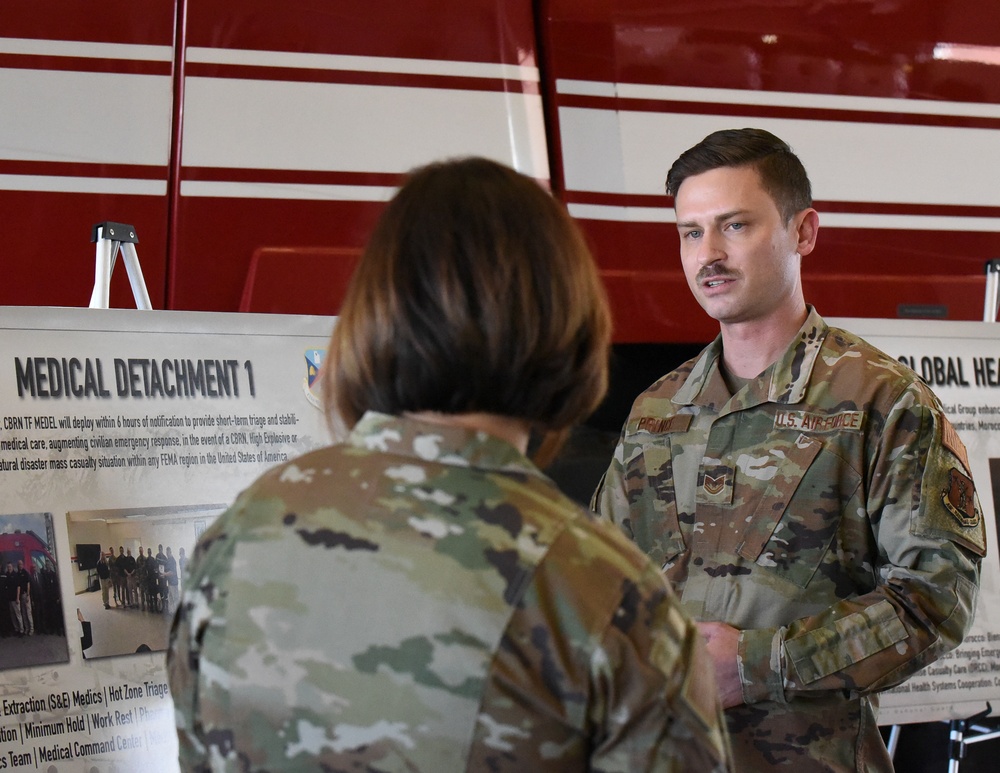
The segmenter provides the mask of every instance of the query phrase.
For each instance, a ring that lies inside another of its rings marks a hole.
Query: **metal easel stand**
[[[134,226],[112,222],[104,222],[93,225],[91,241],[96,243],[95,282],[89,308],[109,309],[110,280],[117,255],[120,251],[123,256],[137,309],[148,310],[152,308],[135,247],[138,240]]]
[[[949,773],[958,773],[961,760],[965,757],[966,749],[968,745],[1000,737],[1000,731],[991,731],[990,728],[969,724],[986,718],[993,711],[989,701],[985,710],[965,720],[951,720],[950,725],[949,754]],[[967,736],[969,730],[975,730],[977,735]]]
[[[986,280],[986,288],[984,306],[984,316],[983,318],[985,322],[997,322],[998,305],[1000,305],[1000,259],[993,259],[986,262],[985,266]]]

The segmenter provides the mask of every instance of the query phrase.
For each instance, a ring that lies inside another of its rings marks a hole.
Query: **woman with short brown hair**
[[[724,771],[728,752],[709,662],[694,626],[684,617],[656,567],[617,531],[593,520],[525,457],[531,428],[560,433],[595,407],[605,390],[610,322],[597,271],[579,233],[562,208],[535,182],[489,160],[467,158],[415,171],[386,209],[359,264],[331,341],[326,388],[328,418],[350,429],[345,441],[307,454],[266,473],[204,534],[195,551],[167,662],[177,714],[181,764],[187,770],[555,771]]]
[[[611,323],[604,290],[582,235],[565,210],[534,181],[487,159],[472,158],[429,166],[413,173],[379,220],[353,278],[332,337],[328,359],[333,377],[326,380],[327,406],[351,425],[368,409],[393,414],[426,410],[443,414],[486,413],[517,418],[544,430],[564,430],[588,417],[606,392]]]

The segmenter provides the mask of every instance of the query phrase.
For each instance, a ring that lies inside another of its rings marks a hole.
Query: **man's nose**
[[[706,231],[698,242],[698,251],[697,258],[700,266],[706,266],[721,260],[725,260],[727,256],[724,246],[724,241],[721,235],[712,231]]]

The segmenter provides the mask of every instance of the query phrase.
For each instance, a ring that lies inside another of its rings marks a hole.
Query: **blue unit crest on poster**
[[[307,368],[306,377],[303,383],[303,388],[310,403],[317,407],[321,407],[322,402],[321,393],[321,386],[322,366],[326,353],[326,349],[307,349],[304,354]]]

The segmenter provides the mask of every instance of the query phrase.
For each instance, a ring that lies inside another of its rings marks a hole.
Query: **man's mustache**
[[[734,279],[739,277],[739,272],[728,270],[720,266],[706,266],[698,272],[696,279],[699,283],[715,279]]]

